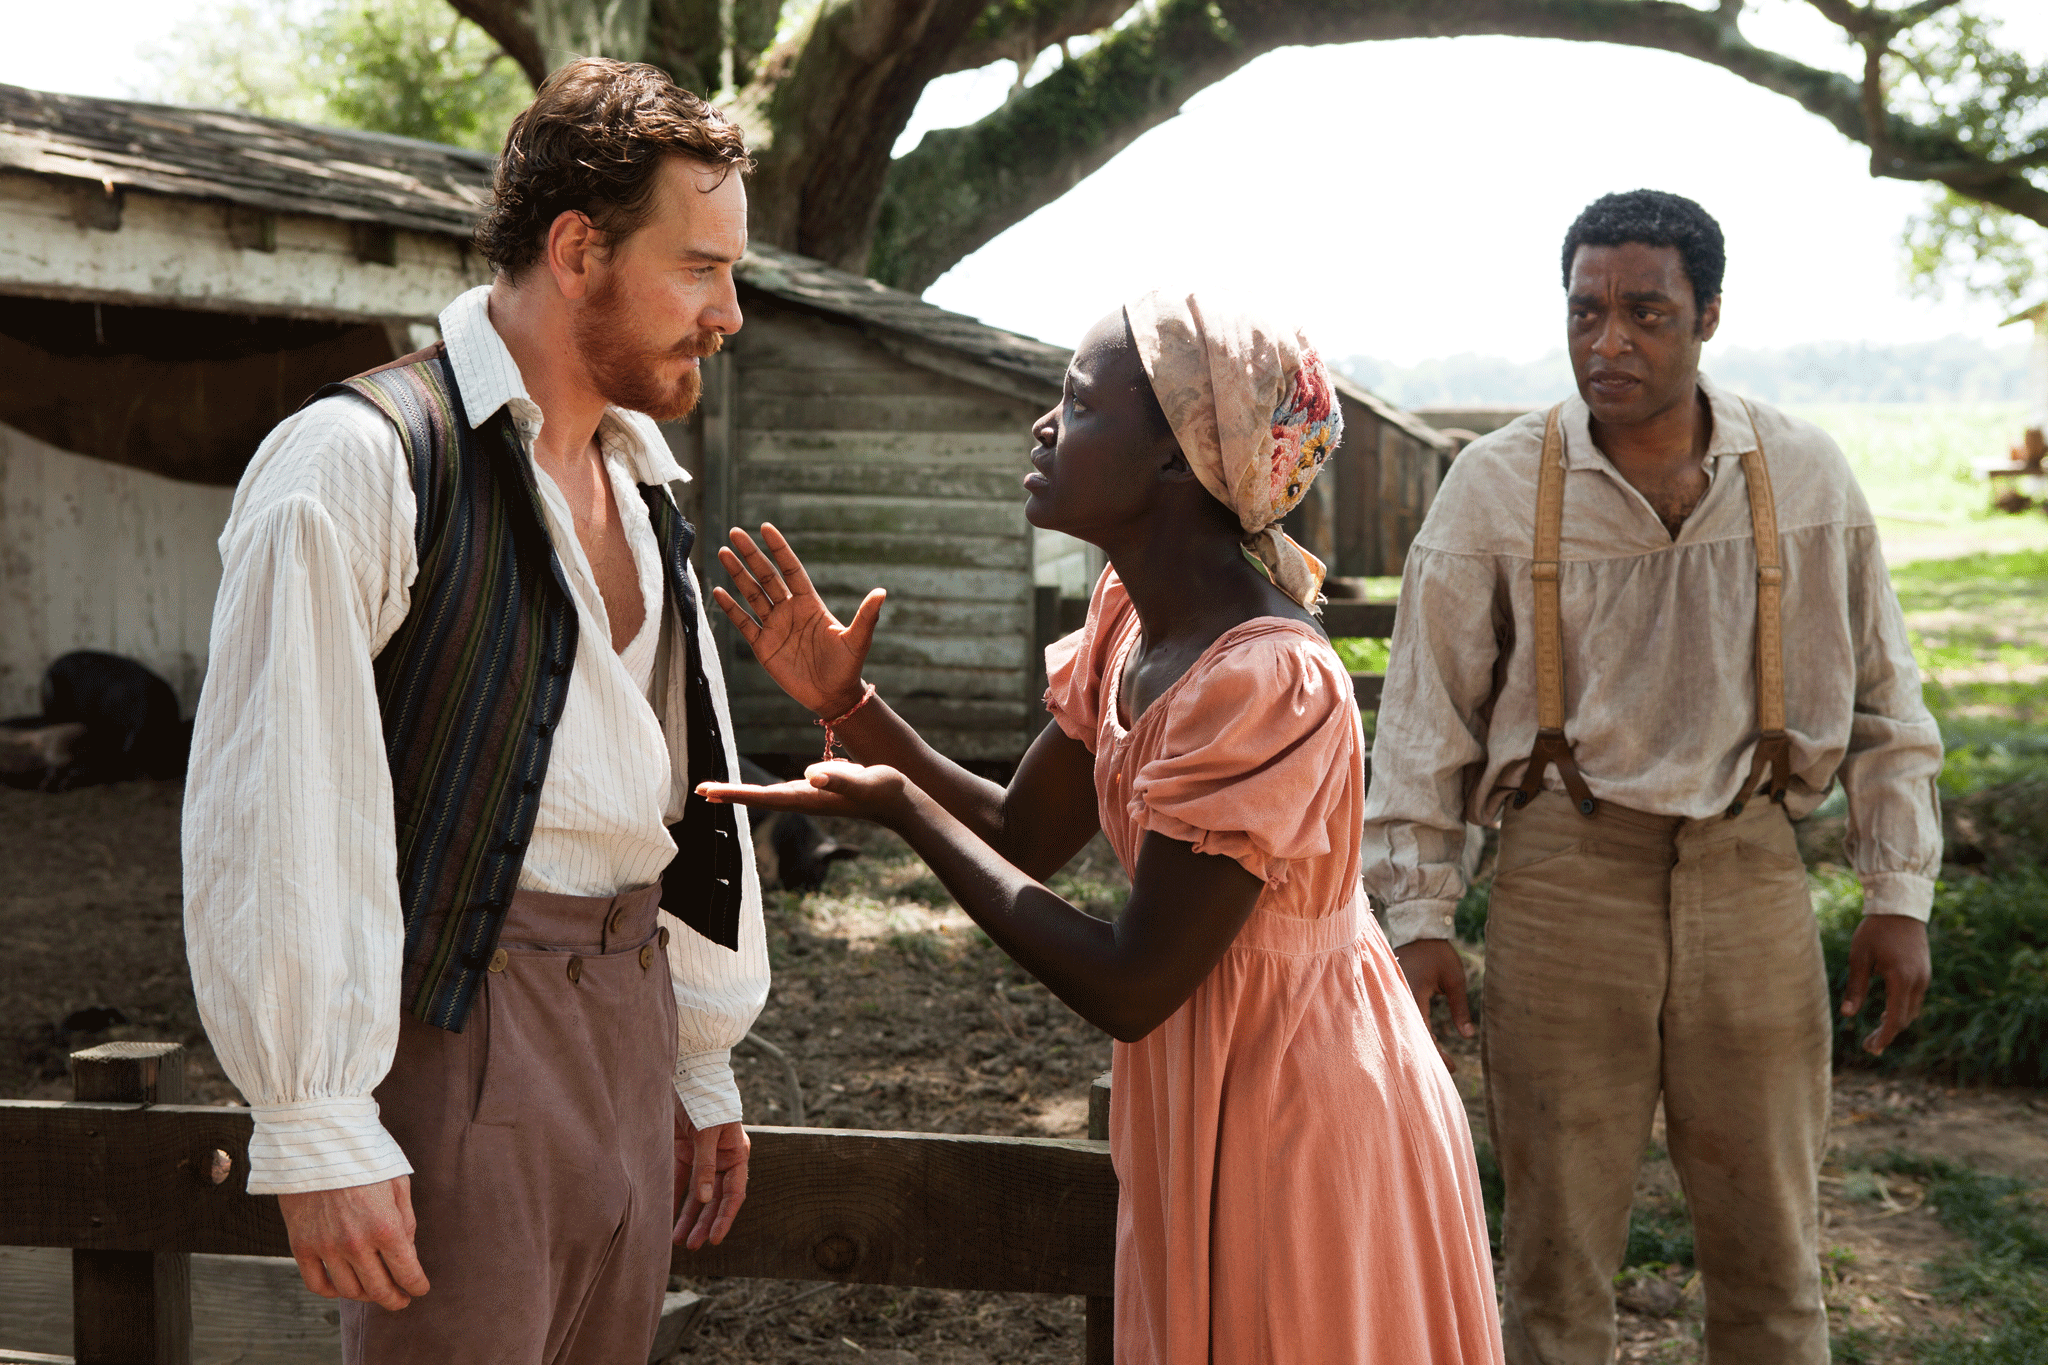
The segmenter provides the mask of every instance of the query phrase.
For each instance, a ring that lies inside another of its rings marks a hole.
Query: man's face
[[[609,404],[645,413],[659,421],[679,420],[693,409],[701,392],[700,362],[742,325],[732,271],[747,243],[747,200],[740,174],[669,156],[658,170],[652,211],[641,227],[607,252],[594,253],[591,287],[574,312],[573,342],[595,388]]]
[[[1574,255],[1568,289],[1568,344],[1577,387],[1598,423],[1616,428],[1640,425],[1693,398],[1701,349],[1718,325],[1719,296],[1696,310],[1693,291],[1677,247],[1627,243],[1616,246],[1581,246]]]

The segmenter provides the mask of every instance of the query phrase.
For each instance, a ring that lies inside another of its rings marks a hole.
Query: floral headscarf
[[[1153,291],[1126,305],[1125,312],[1147,376],[1186,458],[1203,487],[1238,515],[1247,548],[1265,566],[1274,582],[1306,608],[1318,609],[1326,566],[1280,530],[1277,523],[1298,503],[1341,439],[1343,417],[1322,361],[1299,330],[1234,310],[1209,310],[1196,295]]]

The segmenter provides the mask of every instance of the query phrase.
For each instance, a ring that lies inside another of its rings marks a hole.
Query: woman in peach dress
[[[1314,619],[1322,567],[1276,528],[1337,444],[1341,420],[1321,362],[1297,331],[1156,292],[1099,322],[1076,352],[1060,406],[1035,423],[1027,518],[1100,544],[1112,562],[1094,591],[1085,628],[1048,649],[1050,723],[1005,789],[972,776],[935,753],[859,677],[882,601],[878,590],[842,626],[823,605],[786,540],[764,525],[765,552],[739,530],[721,556],[743,599],[714,595],[766,669],[860,761],[821,761],[798,784],[703,787],[712,799],[873,819],[901,832],[993,939],[1076,1010],[1115,1036],[1111,1152],[1120,1182],[1114,1354],[1120,1365],[1479,1365],[1501,1359],[1486,1232],[1465,1113],[1359,887],[1363,741],[1348,675]],[[1090,918],[1041,885],[1100,827],[1132,876],[1132,897],[1114,925]]]

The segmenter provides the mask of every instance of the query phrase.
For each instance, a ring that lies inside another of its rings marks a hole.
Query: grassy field
[[[2020,434],[2024,409],[2018,404],[1818,404],[1789,406],[1786,410],[1827,430],[1843,448],[1879,521],[1888,560],[1896,564],[1924,558],[2048,548],[2048,515],[2005,515],[1992,511],[1989,485],[1972,470],[1975,463],[2003,459]]]

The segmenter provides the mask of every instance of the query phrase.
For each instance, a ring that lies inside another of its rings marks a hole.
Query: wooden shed
[[[872,586],[890,592],[867,675],[936,747],[960,760],[1015,760],[1043,724],[1039,626],[1033,607],[1041,560],[1071,549],[1072,542],[1035,533],[1021,515],[1032,421],[1058,401],[1069,352],[926,304],[916,297],[772,248],[755,247],[737,271],[745,326],[705,368],[705,398],[696,416],[671,438],[685,466],[699,475],[700,525],[718,529],[772,521],[790,536],[827,601],[846,614]],[[728,682],[743,751],[802,755],[816,751],[820,732],[727,634]],[[699,563],[713,582],[724,578],[707,553]]]
[[[1458,446],[1427,423],[1333,372],[1331,377],[1344,415],[1344,437],[1331,465],[1284,524],[1291,534],[1327,564],[1334,579],[1399,577],[1406,555]],[[1334,599],[1349,590],[1343,583],[1330,584]]]
[[[0,88],[0,544],[0,711],[33,710],[40,669],[70,648],[105,648],[140,658],[170,679],[188,711],[196,700],[219,564],[215,545],[236,481],[263,435],[317,387],[426,343],[447,300],[489,277],[469,238],[489,190],[491,158],[461,149],[240,115]],[[687,511],[711,529],[698,566],[710,582],[723,578],[712,554],[725,526],[775,520],[800,541],[822,587],[843,606],[874,584],[891,590],[874,676],[937,743],[963,759],[1013,759],[1038,727],[1033,585],[1040,541],[1020,515],[1030,420],[1056,400],[1067,354],[797,257],[760,249],[738,269],[747,327],[707,368],[705,405],[664,432],[695,481]],[[726,638],[742,750],[802,753],[818,732]]]
[[[489,159],[457,149],[198,110],[62,96],[0,85],[0,546],[0,714],[35,711],[40,670],[53,658],[77,647],[113,650],[142,660],[170,680],[188,713],[197,699],[219,566],[216,544],[234,484],[264,433],[315,388],[425,343],[444,301],[487,276],[466,241],[489,174]]]
[[[50,658],[74,648],[106,648],[142,659],[171,680],[188,711],[197,697],[230,491],[265,432],[316,387],[425,344],[446,301],[489,276],[469,239],[489,189],[491,158],[457,148],[216,112],[0,88],[0,545],[0,711],[33,710],[36,678]],[[706,367],[704,403],[664,434],[693,479],[685,512],[705,530],[697,565],[708,584],[724,579],[713,557],[727,527],[773,520],[794,538],[828,600],[847,611],[874,585],[890,591],[869,674],[939,748],[961,760],[1003,763],[1017,758],[1043,723],[1041,653],[1100,571],[1100,553],[1023,520],[1030,422],[1058,400],[1068,351],[931,306],[914,296],[773,248],[755,247],[736,270],[746,325]],[[1416,419],[1340,380],[1348,434],[1334,466],[1290,525],[1341,576],[1395,574],[1453,447]],[[814,753],[820,733],[720,628],[742,752]]]

